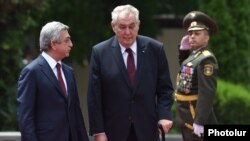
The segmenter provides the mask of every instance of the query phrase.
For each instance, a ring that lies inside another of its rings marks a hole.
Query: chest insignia
[[[209,64],[205,64],[207,65],[204,65],[204,73],[203,71],[204,75],[209,76],[213,75],[213,65]]]

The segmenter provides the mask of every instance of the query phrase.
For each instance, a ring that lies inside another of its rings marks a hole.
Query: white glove
[[[201,137],[204,132],[204,126],[193,123],[194,133],[195,134],[200,137]]]
[[[184,37],[183,35],[180,45],[180,50],[189,50],[190,48],[189,41],[189,37],[190,36],[186,35]]]

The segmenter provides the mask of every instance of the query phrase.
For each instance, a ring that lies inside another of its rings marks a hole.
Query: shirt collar
[[[60,63],[61,65],[61,61],[56,62],[54,59],[45,52],[41,52],[43,53],[41,54],[45,59],[48,63],[49,65],[52,69],[55,68],[57,63]]]
[[[136,54],[137,52],[137,42],[135,41],[130,47],[130,48],[133,52],[133,54]],[[122,54],[125,52],[126,48],[119,43],[119,44],[121,48]]]

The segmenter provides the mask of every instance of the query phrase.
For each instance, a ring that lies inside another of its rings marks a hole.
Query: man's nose
[[[129,27],[126,27],[125,29],[125,33],[128,34],[130,33],[130,31]]]

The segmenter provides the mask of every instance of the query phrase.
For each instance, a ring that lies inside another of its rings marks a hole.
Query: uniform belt
[[[183,95],[176,93],[175,94],[175,100],[180,101],[194,101],[198,99],[198,95],[197,94],[191,95]]]
[[[192,101],[194,101],[198,99],[198,95],[197,94],[189,95],[183,95],[176,93],[175,94],[175,100],[178,101],[185,101],[189,102],[189,107],[193,120],[195,116],[195,111],[194,107],[191,102]]]
[[[183,95],[176,93],[175,94],[175,100],[178,101],[184,101],[189,102],[189,108],[191,115],[194,120],[195,116],[195,110],[193,105],[191,101],[194,101],[198,99],[198,94],[187,95]],[[192,130],[193,130],[193,127],[191,125],[187,124],[185,124],[186,127]]]

